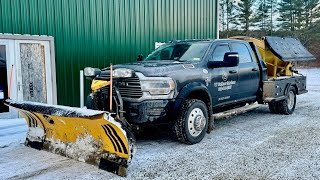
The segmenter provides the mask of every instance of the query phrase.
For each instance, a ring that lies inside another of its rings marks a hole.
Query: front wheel
[[[199,142],[203,139],[208,128],[208,111],[206,105],[203,101],[195,99],[190,99],[185,101],[180,112],[177,120],[174,126],[174,132],[179,142],[181,142],[187,144],[195,144]]]

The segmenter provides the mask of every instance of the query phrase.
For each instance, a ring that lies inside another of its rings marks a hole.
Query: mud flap
[[[127,168],[133,156],[135,149],[135,139],[126,121],[113,118],[111,114],[107,112],[62,106],[56,106],[39,103],[29,102],[15,102],[6,100],[6,105],[14,107],[23,115],[29,127],[29,130],[26,139],[25,145],[38,149],[43,149],[53,153],[62,155],[67,157],[98,166],[102,169],[112,172],[121,176],[127,176]]]

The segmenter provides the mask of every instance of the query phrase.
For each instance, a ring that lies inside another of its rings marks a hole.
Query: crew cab
[[[141,127],[150,125],[165,124],[172,125],[174,133],[179,141],[188,144],[194,144],[200,142],[204,137],[209,126],[213,124],[213,113],[257,102],[261,104],[268,104],[272,113],[285,114],[292,114],[296,105],[296,95],[306,93],[306,77],[298,74],[289,76],[268,77],[268,68],[255,43],[237,39],[218,39],[216,40],[189,40],[173,41],[165,44],[156,49],[143,60],[134,63],[115,65],[110,69],[85,68],[85,75],[93,81],[91,85],[102,83],[92,91],[87,100],[87,107],[106,111],[110,109],[126,119],[131,125]],[[110,76],[112,71],[112,80],[111,89],[109,86]],[[110,108],[110,98],[112,98],[112,108]]]

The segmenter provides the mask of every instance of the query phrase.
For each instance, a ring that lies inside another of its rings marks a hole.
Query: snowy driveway
[[[296,109],[293,115],[275,115],[270,113],[267,106],[262,106],[250,112],[226,119],[216,121],[216,129],[205,137],[203,141],[195,145],[184,145],[166,138],[159,138],[151,140],[138,140],[138,150],[129,168],[128,179],[224,179],[228,178],[245,179],[316,179],[320,177],[320,69],[310,69],[300,71],[308,76],[308,85],[309,93],[298,96]],[[21,119],[11,120],[0,119],[0,179],[24,179],[28,178],[35,179],[117,179],[122,178],[93,166],[43,151],[40,151],[25,147],[22,143],[27,129],[25,122]]]

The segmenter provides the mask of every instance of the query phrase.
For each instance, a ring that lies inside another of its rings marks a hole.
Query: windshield
[[[195,43],[189,43],[167,44],[161,47],[160,47],[154,51],[146,57],[145,61],[158,60],[164,60],[185,61],[200,61],[203,57],[210,43],[208,42],[197,42]]]

